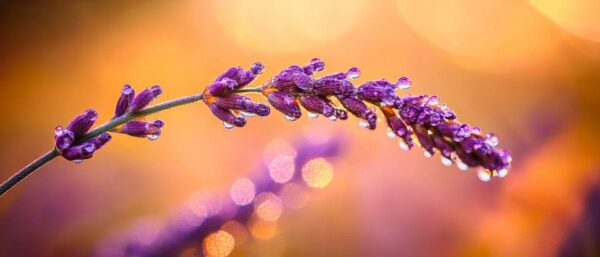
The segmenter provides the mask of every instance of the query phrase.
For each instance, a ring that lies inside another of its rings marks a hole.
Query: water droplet
[[[498,137],[493,133],[491,133],[486,136],[485,141],[488,145],[492,147],[496,147],[497,146],[499,142]]]
[[[307,115],[307,117],[313,119],[318,117],[318,114],[310,112],[308,112]]]
[[[337,116],[333,115],[329,117],[329,120],[334,121],[335,121],[337,120]]]
[[[359,123],[358,123],[361,128],[367,128],[369,127],[369,123],[368,122],[364,120],[360,120]]]
[[[401,149],[405,151],[409,151],[410,149],[410,147],[402,140],[400,140],[398,144]]]
[[[226,129],[230,129],[234,128],[234,125],[230,123],[224,122],[223,121],[224,126]]]
[[[80,159],[76,159],[71,161],[75,162],[74,163],[78,164],[82,162],[84,160]]]
[[[408,90],[411,86],[412,83],[411,82],[407,77],[401,77],[396,83],[397,86],[402,90]]]
[[[441,157],[441,161],[443,165],[447,166],[451,166],[453,164],[452,160],[445,157]]]
[[[298,119],[296,117],[288,116],[286,114],[285,119],[289,121],[294,121]]]
[[[147,138],[148,139],[152,141],[156,140],[160,137],[159,136],[158,134],[150,134],[152,135],[148,135]]]
[[[491,180],[491,172],[487,170],[483,169],[480,169],[477,174],[479,179],[484,182],[487,182]]]
[[[439,98],[436,96],[433,96],[429,97],[427,101],[428,105],[438,105],[439,103]]]
[[[255,117],[256,115],[256,114],[248,112],[241,112],[241,116],[244,117]]]
[[[349,69],[346,75],[351,79],[356,79],[360,77],[361,73],[359,69],[355,67],[354,67],[350,69]]]
[[[432,153],[426,150],[424,152],[424,156],[428,158],[430,158],[434,155]]]
[[[503,178],[507,176],[509,171],[507,170],[509,169],[502,169],[499,171],[497,171],[497,175],[499,178]]]
[[[463,162],[459,159],[457,159],[456,162],[457,167],[461,170],[463,171],[467,171],[469,167]]]
[[[395,138],[396,136],[396,135],[391,128],[388,128],[387,131],[387,137],[391,139]]]

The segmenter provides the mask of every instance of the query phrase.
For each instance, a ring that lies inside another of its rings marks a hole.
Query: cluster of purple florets
[[[98,116],[97,112],[91,109],[86,111],[81,115],[77,116],[66,128],[59,126],[55,129],[55,147],[65,159],[78,163],[93,156],[94,152],[98,150],[111,139],[111,135],[105,132],[95,137],[90,138],[86,138],[86,134],[91,128],[95,122]],[[141,111],[143,109],[157,97],[162,93],[160,86],[154,86],[141,92],[137,96],[131,85],[125,85],[117,102],[113,119],[118,118],[128,113]],[[154,140],[160,135],[164,123],[160,120],[149,122],[142,119],[138,119],[129,121],[122,125],[111,130],[111,132],[121,133],[137,137],[145,137]]]
[[[456,114],[445,105],[440,103],[436,96],[421,95],[417,96],[401,96],[397,94],[398,89],[408,89],[412,83],[408,78],[402,77],[393,83],[384,79],[366,82],[357,87],[350,80],[360,77],[360,69],[351,67],[347,72],[330,74],[317,78],[313,77],[315,73],[324,70],[325,63],[316,57],[306,66],[293,65],[283,70],[257,90],[265,95],[272,107],[285,115],[286,119],[291,121],[302,117],[302,107],[308,112],[308,116],[312,118],[322,115],[332,120],[346,120],[349,112],[360,119],[360,126],[374,130],[378,120],[376,112],[381,110],[388,126],[388,136],[401,138],[400,147],[405,150],[410,150],[417,142],[425,151],[425,155],[431,157],[436,151],[442,155],[442,163],[449,165],[455,164],[464,171],[470,167],[480,167],[484,169],[479,175],[482,180],[487,180],[492,176],[505,176],[510,168],[511,158],[508,151],[496,147],[498,143],[496,135],[492,133],[483,136],[479,128],[460,123],[456,119]],[[269,108],[261,103],[255,103],[240,93],[263,71],[263,64],[255,63],[248,71],[240,67],[231,68],[215,80],[204,92],[204,100],[216,116],[223,121],[228,128],[245,126],[248,113],[264,116],[269,114]]]

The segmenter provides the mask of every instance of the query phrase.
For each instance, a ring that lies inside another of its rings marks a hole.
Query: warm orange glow
[[[214,233],[213,233],[206,237],[203,243],[204,251],[205,255],[211,257],[225,257],[229,255],[232,251],[235,245],[234,237],[230,234],[222,230],[220,230]]]

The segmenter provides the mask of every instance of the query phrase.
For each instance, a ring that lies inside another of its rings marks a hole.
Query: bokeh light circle
[[[273,221],[264,220],[256,215],[252,215],[248,223],[248,228],[251,234],[256,238],[262,240],[268,240],[272,238],[276,234],[277,230],[277,223]]]
[[[436,46],[455,55],[453,59],[461,62],[461,58],[468,57],[481,59],[483,64],[496,66],[501,64],[514,65],[533,61],[553,52],[556,47],[554,32],[542,15],[538,15],[537,11],[525,2],[495,0],[491,1],[471,1],[467,0],[449,1],[440,1],[426,0],[420,1],[396,0],[397,7],[404,21],[418,34]]]
[[[250,180],[246,178],[242,178],[233,183],[230,189],[230,195],[233,201],[238,205],[242,206],[251,203],[255,196],[255,187],[254,183]]]
[[[314,188],[323,188],[331,182],[333,178],[333,167],[328,161],[323,158],[318,158],[308,161],[302,168],[302,176],[307,185]]]
[[[293,177],[295,170],[295,160],[292,156],[284,154],[280,154],[275,157],[271,162],[268,167],[270,177],[277,183],[284,183],[288,181]]]
[[[235,245],[234,237],[230,234],[222,230],[216,232],[209,235],[204,239],[203,244],[203,249],[206,256],[215,257],[225,257],[229,255],[232,251]]]
[[[315,0],[257,0],[253,1],[239,0],[214,0],[212,4],[215,15],[227,33],[242,47],[267,52],[293,52],[319,46],[331,41],[347,32],[359,19],[361,7],[366,4],[367,0],[333,0],[329,1]]]
[[[566,1],[544,0],[529,0],[530,4],[536,8],[547,17],[553,21],[558,25],[567,31],[579,37],[598,42],[600,42],[600,1],[594,0],[572,0]]]
[[[268,221],[276,221],[281,216],[283,208],[282,202],[280,198],[274,194],[269,192],[265,192],[256,196],[254,203],[254,207],[256,214],[261,218]]]

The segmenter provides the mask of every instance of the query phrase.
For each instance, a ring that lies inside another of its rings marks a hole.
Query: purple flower
[[[266,116],[270,113],[270,109],[266,104],[253,102],[249,97],[236,93],[236,90],[239,90],[250,84],[265,68],[262,64],[257,62],[252,65],[247,71],[240,67],[234,67],[229,69],[218,77],[214,82],[207,87],[203,94],[203,100],[209,107],[214,116],[223,121],[226,128],[243,127],[247,122],[245,117],[250,117],[255,115],[262,116]]]
[[[272,106],[279,111],[286,115],[286,119],[293,120],[300,118],[302,114],[300,107],[297,101],[292,94],[287,92],[281,91],[273,91],[267,95],[267,99]]]
[[[156,120],[152,122],[149,122],[141,120],[134,120],[126,123],[122,126],[112,131],[115,132],[125,134],[136,137],[147,138],[153,140],[157,139],[161,133],[161,129],[164,125],[163,121],[159,120]]]
[[[388,136],[401,138],[399,145],[403,150],[408,150],[417,144],[425,150],[425,155],[431,157],[437,152],[441,152],[443,164],[449,165],[456,163],[459,168],[464,170],[470,167],[483,167],[489,175],[505,176],[510,167],[511,159],[510,154],[505,150],[497,148],[498,139],[495,134],[482,135],[479,129],[456,121],[456,114],[445,105],[439,103],[438,96],[418,95],[399,96],[396,91],[409,89],[412,84],[410,79],[402,77],[393,83],[384,79],[369,81],[355,88],[351,80],[360,77],[360,70],[354,67],[345,72],[332,73],[318,78],[313,78],[315,72],[323,70],[325,63],[315,57],[307,66],[293,65],[281,71],[259,90],[266,96],[271,106],[285,115],[288,120],[296,120],[302,116],[301,106],[309,112],[308,117],[317,117],[318,113],[332,120],[346,120],[349,112],[361,119],[359,126],[375,130],[378,119],[375,110],[380,109],[385,117],[388,127]],[[248,77],[255,78],[239,67],[230,69],[208,87],[205,102],[209,104],[213,113],[227,124],[245,124],[245,120],[240,119],[231,110],[254,113],[251,109],[255,106],[249,98],[233,94],[240,84],[248,85],[242,78]]]
[[[146,89],[141,92],[132,99],[130,104],[129,105],[129,112],[136,112],[141,110],[145,108],[148,104],[159,96],[162,92],[162,90],[160,86],[156,85],[148,89]]]
[[[85,135],[93,125],[97,117],[97,113],[93,110],[85,110],[83,114],[78,116],[65,128],[61,126],[56,127],[55,132],[55,147],[65,159],[80,163],[82,160],[91,158],[95,152],[109,141],[110,141],[111,137],[108,133],[104,133],[98,136],[85,140],[83,140]]]
[[[115,114],[114,118],[119,117],[126,113],[135,95],[135,91],[134,90],[130,85],[126,84],[123,88],[121,94],[121,95],[118,100],[115,109]]]

